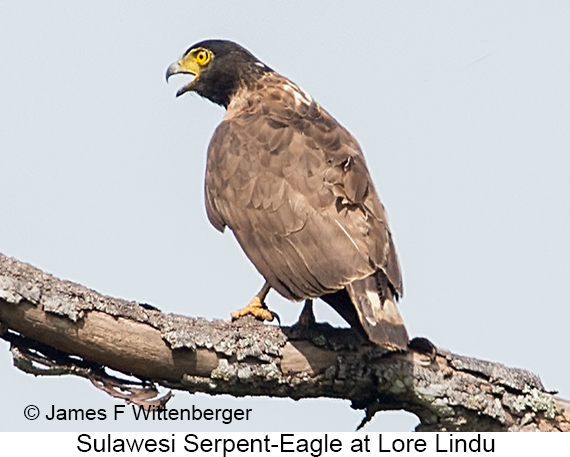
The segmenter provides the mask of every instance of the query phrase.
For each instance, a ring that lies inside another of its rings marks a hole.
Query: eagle
[[[246,308],[233,313],[234,319],[249,313],[266,321],[274,317],[263,301],[271,288],[291,301],[322,299],[336,310],[350,326],[372,343],[393,351],[404,350],[408,344],[408,335],[396,303],[402,295],[401,271],[385,210],[375,189],[361,149],[355,138],[308,94],[292,81],[274,71],[237,43],[225,40],[205,40],[192,46],[166,70],[166,80],[176,74],[191,74],[194,78],[178,90],[176,97],[191,91],[227,109],[225,116],[214,132],[208,147],[205,183],[205,202],[208,219],[215,228],[222,232],[229,226],[244,252],[267,282]]]

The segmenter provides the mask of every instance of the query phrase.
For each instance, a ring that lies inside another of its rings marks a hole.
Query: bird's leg
[[[313,310],[313,299],[306,299],[305,303],[302,311],[295,326],[301,327],[307,329],[314,325],[316,321]]]
[[[262,320],[271,321],[274,319],[275,315],[269,310],[264,302],[266,296],[271,288],[267,281],[259,292],[246,307],[232,312],[232,321],[246,315],[252,315],[258,319]]]

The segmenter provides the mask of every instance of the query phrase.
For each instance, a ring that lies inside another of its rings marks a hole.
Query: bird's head
[[[166,74],[167,81],[174,74],[186,74],[195,75],[194,79],[179,89],[175,96],[179,96],[187,92],[193,91],[217,104],[227,107],[232,97],[240,87],[251,85],[264,73],[272,70],[257,59],[248,51],[234,42],[223,40],[207,40],[193,45],[186,51],[181,59],[171,64],[168,68]]]

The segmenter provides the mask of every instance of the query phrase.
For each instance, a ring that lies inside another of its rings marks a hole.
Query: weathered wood
[[[37,374],[74,374],[87,377],[110,394],[120,381],[106,376],[103,366],[172,388],[194,392],[240,396],[261,395],[296,398],[331,397],[351,400],[353,407],[366,410],[366,422],[378,411],[403,409],[416,414],[421,422],[417,430],[508,431],[570,431],[570,404],[546,392],[537,376],[527,371],[460,356],[417,342],[407,352],[391,353],[368,345],[348,329],[335,329],[325,324],[288,328],[262,324],[250,318],[242,318],[236,322],[210,321],[163,313],[151,307],[105,296],[77,284],[59,280],[33,267],[0,254],[0,335],[11,342],[17,366]],[[129,400],[145,402],[150,394],[135,390]]]

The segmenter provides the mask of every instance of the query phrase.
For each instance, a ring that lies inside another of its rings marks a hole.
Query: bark
[[[72,374],[87,377],[98,387],[127,401],[154,406],[163,405],[170,397],[156,398],[155,384],[179,390],[238,396],[257,395],[294,398],[327,397],[351,400],[353,408],[365,410],[364,424],[378,411],[404,409],[417,415],[421,421],[417,431],[570,431],[570,403],[545,390],[538,376],[527,371],[462,356],[434,347],[425,339],[415,339],[407,351],[394,353],[370,346],[349,329],[335,329],[326,324],[288,327],[268,326],[247,317],[234,322],[214,321],[164,313],[150,306],[108,297],[74,283],[59,280],[31,266],[0,254],[0,337],[10,342],[16,367],[31,373],[50,375]],[[140,383],[125,380],[109,374],[104,367],[141,379]]]

